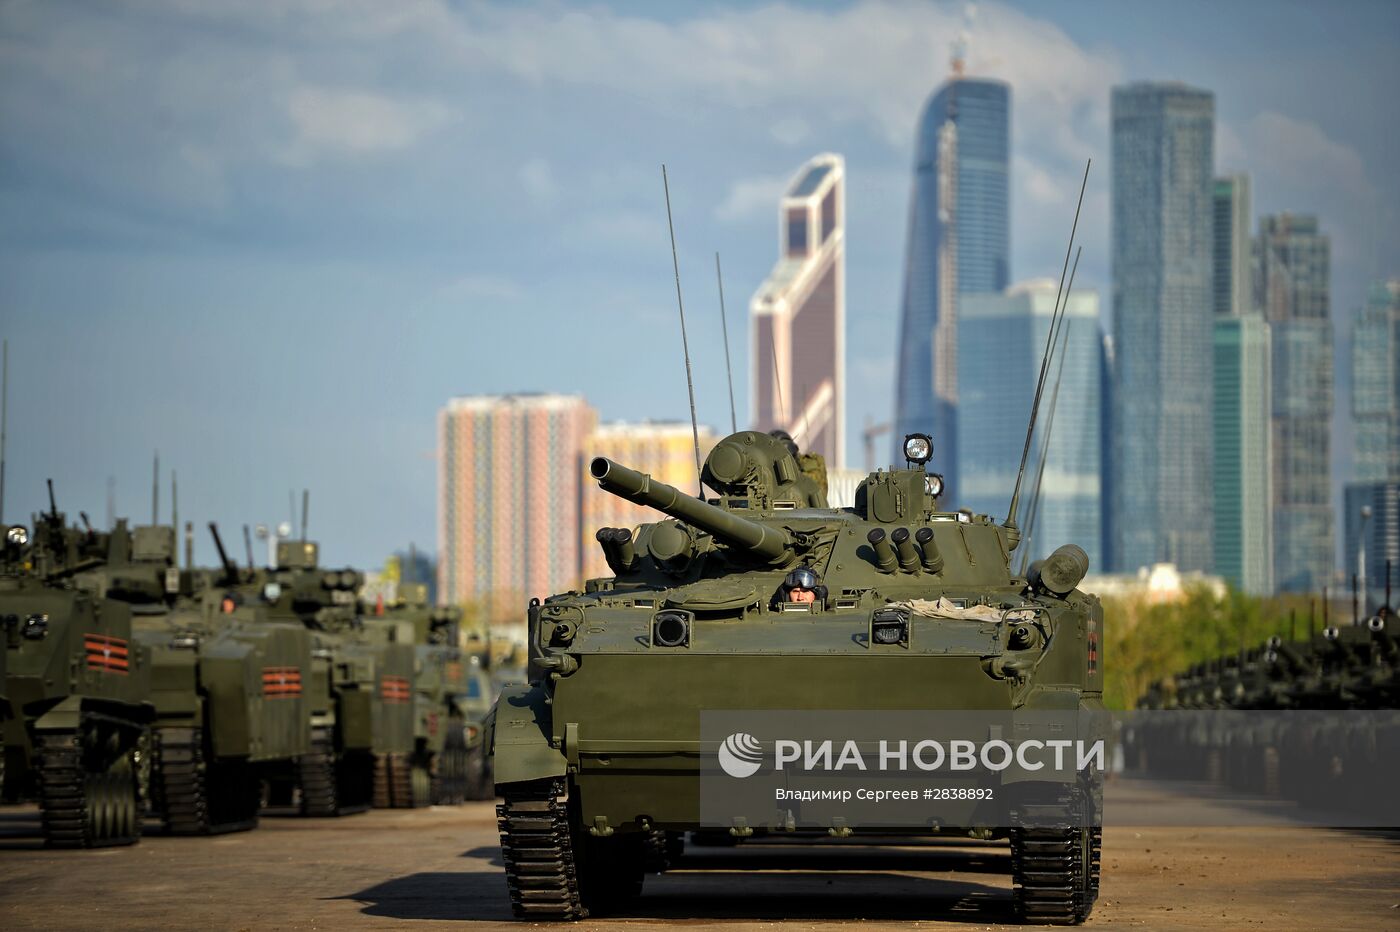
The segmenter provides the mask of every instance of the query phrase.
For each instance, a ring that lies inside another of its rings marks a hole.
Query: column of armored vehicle
[[[275,567],[237,566],[211,524],[221,563],[213,569],[191,567],[188,524],[184,566],[178,560],[176,523],[131,527],[122,519],[106,530],[70,525],[50,497],[49,509],[27,526],[5,525],[0,552],[0,627],[6,639],[0,666],[0,783],[4,800],[38,802],[45,841],[56,848],[135,843],[146,819],[169,834],[204,835],[251,829],[268,805],[309,816],[345,815],[374,807],[453,803],[490,791],[480,747],[489,656],[458,646],[458,613],[426,605],[424,587],[408,587],[407,599],[363,613],[358,597],[363,573],[320,568],[316,542],[281,541]]]
[[[1236,789],[1290,800],[1306,807],[1358,814],[1375,811],[1375,800],[1388,793],[1391,774],[1381,763],[1381,749],[1400,747],[1400,714],[1348,714],[1355,711],[1378,713],[1400,709],[1400,623],[1391,604],[1388,584],[1386,600],[1373,616],[1352,618],[1349,624],[1329,625],[1303,639],[1270,638],[1266,643],[1193,666],[1152,686],[1138,701],[1137,708],[1150,712],[1168,710],[1203,714],[1144,715],[1134,728],[1135,747],[1128,748],[1128,761],[1146,771],[1175,778],[1222,782]],[[1229,715],[1222,712],[1298,711],[1307,715]]]

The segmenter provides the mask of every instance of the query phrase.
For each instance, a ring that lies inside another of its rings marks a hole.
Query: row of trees
[[[1153,604],[1146,597],[1104,598],[1104,639],[1105,703],[1112,709],[1131,709],[1151,684],[1182,671],[1194,664],[1257,647],[1273,636],[1299,641],[1322,631],[1327,624],[1351,624],[1351,604],[1305,596],[1254,597],[1232,590],[1220,597],[1204,587],[1189,590],[1180,601]]]

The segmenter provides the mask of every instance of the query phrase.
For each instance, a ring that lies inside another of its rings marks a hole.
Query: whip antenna
[[[729,343],[727,333],[727,325],[720,258],[720,254],[716,251],[715,256],[716,270],[725,352],[725,356],[731,414],[731,433],[737,433],[737,421],[734,398]],[[2,471],[0,471],[0,478],[2,478]]]
[[[1053,319],[1051,333],[1047,335],[1047,343],[1043,356],[1036,390],[1013,494],[1004,526],[1010,530],[1017,530],[1016,519],[1021,485],[1028,456],[1053,344],[1054,324]],[[1066,273],[1068,269],[1070,256],[1074,248],[1074,241],[1086,186],[1091,160],[1087,160],[1082,182],[1059,286],[1056,297],[1056,305],[1058,309],[1064,288]],[[1019,532],[1015,543],[1019,543]]]
[[[173,534],[178,535],[179,522],[178,519],[178,496],[176,471],[172,469],[171,480],[171,490],[172,530]],[[178,552],[175,562],[178,567]]]
[[[704,499],[704,488],[701,478],[701,465],[693,383],[684,316],[682,296],[669,193],[669,186],[665,166],[663,162],[662,169],[668,224],[676,285],[679,315],[682,338],[693,438],[697,483],[699,487],[699,498]]]
[[[154,455],[153,468],[152,503],[152,525],[158,524],[159,471],[159,455],[157,450]]]
[[[785,426],[787,411],[783,399],[781,380],[781,373],[778,366],[776,351],[776,341],[771,338],[771,327],[769,340],[779,415],[780,415]]]
[[[1048,461],[1059,392],[1062,382],[1065,357],[1067,356],[1069,330],[1072,325],[1072,321],[1065,323],[1062,334],[1057,343],[1059,357],[1056,378],[1049,405],[1045,438],[1033,488],[1025,537],[1028,542],[1032,540],[1040,509],[1044,474]],[[1020,574],[1024,577],[1030,556],[1029,545],[1022,557]],[[1070,287],[1072,293],[1073,274],[1071,274]],[[1070,291],[1066,293],[1067,304]]]

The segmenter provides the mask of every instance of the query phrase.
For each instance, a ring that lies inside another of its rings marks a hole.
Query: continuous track
[[[1087,920],[1097,898],[1099,885],[1102,830],[1096,825],[1084,826],[1095,820],[1081,818],[1086,806],[1084,793],[1076,791],[1037,804],[1022,806],[1019,820],[1030,826],[1011,829],[1012,862],[1016,914],[1024,921],[1055,925],[1073,925]]]
[[[40,735],[37,740],[37,761],[40,803],[44,836],[48,847],[61,848],[103,847],[134,844],[139,838],[136,784],[131,752],[126,752],[110,762],[101,762],[93,751],[86,752],[80,733],[75,731]]]
[[[257,827],[260,802],[260,783],[245,761],[210,761],[205,754],[203,730],[197,727],[160,727],[155,730],[155,755],[152,784],[155,807],[168,833],[178,835],[208,835],[250,830]]]

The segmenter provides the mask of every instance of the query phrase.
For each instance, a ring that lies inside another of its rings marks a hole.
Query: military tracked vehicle
[[[302,540],[278,543],[276,569],[259,569],[252,584],[244,587],[244,600],[259,600],[269,620],[297,621],[310,631],[312,638],[312,673],[306,694],[311,716],[310,752],[300,758],[290,781],[300,788],[300,809],[306,816],[342,815],[412,797],[412,782],[408,760],[414,748],[414,649],[412,643],[392,643],[366,632],[359,614],[356,594],[364,580],[358,571],[320,568],[318,544]]]
[[[490,724],[503,853],[512,905],[519,918],[544,920],[585,918],[640,892],[645,872],[664,867],[682,833],[715,828],[700,821],[702,763],[718,749],[702,746],[699,720],[707,710],[1102,710],[1101,604],[1075,588],[1088,570],[1084,551],[1069,544],[1033,566],[1026,579],[1011,572],[1010,555],[1021,542],[1016,524],[940,509],[941,478],[925,470],[931,445],[919,434],[906,440],[907,467],[876,471],[863,480],[853,509],[829,509],[783,441],[757,432],[739,432],[718,443],[706,460],[701,480],[715,495],[704,501],[603,457],[592,460],[588,471],[602,489],[669,516],[636,529],[601,529],[597,536],[614,575],[530,605],[533,682],[502,691]],[[1018,915],[1037,922],[1074,923],[1086,918],[1097,895],[1100,839],[1094,790],[1072,781],[1020,787],[1065,817],[1044,828],[996,822],[924,828],[1010,839]],[[870,826],[846,823],[826,827],[832,835],[860,834]],[[754,827],[734,823],[728,834],[744,838]]]
[[[63,514],[53,504],[50,486],[50,511],[37,520],[32,541],[24,526],[5,526],[0,551],[0,618],[6,640],[5,692],[15,715],[4,724],[6,798],[38,798],[46,843],[52,847],[94,847],[135,843],[141,830],[138,777],[155,707],[149,701],[151,666],[148,651],[133,637],[131,607],[120,601],[103,598],[74,586],[72,575],[89,561],[84,549],[96,545],[95,535],[68,528]]]
[[[432,804],[457,804],[466,799],[486,798],[492,793],[482,734],[482,723],[491,706],[490,681],[480,653],[459,647],[460,608],[429,605],[426,584],[399,582],[394,603],[377,605],[365,620],[366,631],[377,633],[391,643],[413,643],[416,656],[413,688],[415,709],[415,747],[409,759],[411,794],[394,798],[393,806],[422,806]],[[395,759],[395,769],[402,765]]]
[[[1241,653],[1196,664],[1152,686],[1137,701],[1138,709],[1200,714],[1146,716],[1134,724],[1135,747],[1129,747],[1128,759],[1139,768],[1165,777],[1226,783],[1238,790],[1289,799],[1308,807],[1374,815],[1374,802],[1387,773],[1376,751],[1395,746],[1397,728],[1394,717],[1345,714],[1350,710],[1394,710],[1400,707],[1400,622],[1388,602],[1365,620],[1357,613],[1349,625],[1330,625],[1304,639],[1277,637]],[[1280,711],[1318,714],[1240,716],[1228,714],[1237,711]]]
[[[261,605],[243,606],[231,590],[244,576],[227,557],[216,529],[211,525],[223,568],[217,573],[188,569],[182,573],[175,562],[175,527],[158,525],[135,527],[130,533],[129,548],[122,540],[126,528],[120,523],[112,533],[114,555],[123,550],[131,557],[82,574],[86,582],[132,604],[134,637],[150,651],[153,666],[151,699],[156,708],[150,757],[150,809],[169,833],[184,835],[215,834],[255,828],[262,800],[261,780],[271,767],[289,766],[310,752],[310,713],[303,685],[311,679],[311,635],[300,623],[268,621]]]

